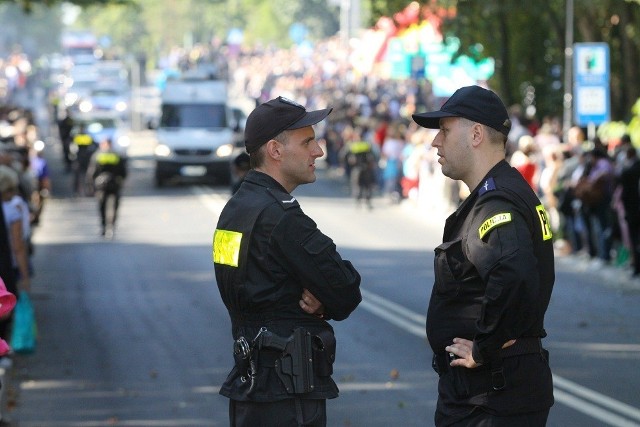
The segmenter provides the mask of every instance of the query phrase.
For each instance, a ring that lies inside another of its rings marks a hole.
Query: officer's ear
[[[283,144],[275,139],[270,139],[266,144],[266,152],[267,156],[277,160],[281,158],[282,154],[282,148]]]
[[[472,145],[473,147],[477,147],[483,140],[486,136],[486,133],[483,125],[479,123],[474,123],[471,127],[472,141]]]

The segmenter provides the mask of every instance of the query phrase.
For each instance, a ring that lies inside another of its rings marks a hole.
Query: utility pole
[[[573,111],[572,107],[573,101],[573,41],[574,33],[573,29],[574,13],[574,4],[573,0],[566,0],[566,20],[565,49],[564,90],[563,105],[564,109],[563,124],[563,141],[567,141],[568,132],[572,125],[572,119]]]

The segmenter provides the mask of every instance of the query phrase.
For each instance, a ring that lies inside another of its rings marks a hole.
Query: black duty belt
[[[499,354],[501,359],[528,354],[536,354],[542,352],[542,345],[540,337],[522,337],[517,339],[513,345],[500,350]],[[449,353],[444,351],[433,355],[433,368],[440,374],[445,373],[450,367]],[[489,368],[489,363],[480,366]]]

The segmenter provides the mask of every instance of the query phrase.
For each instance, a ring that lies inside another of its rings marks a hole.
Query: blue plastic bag
[[[31,353],[35,351],[36,341],[36,327],[35,316],[33,306],[29,296],[26,292],[19,292],[18,300],[14,309],[12,333],[11,336],[11,347],[15,353]]]

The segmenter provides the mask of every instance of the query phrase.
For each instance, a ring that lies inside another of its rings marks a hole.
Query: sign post
[[[588,138],[592,140],[595,135],[595,127],[610,120],[610,73],[609,46],[605,43],[575,43],[574,48],[574,114],[574,120],[577,125],[588,128]]]

